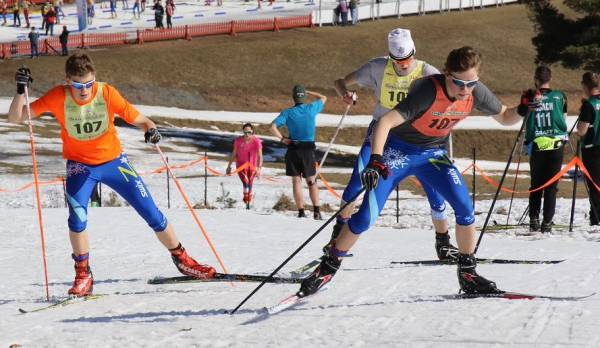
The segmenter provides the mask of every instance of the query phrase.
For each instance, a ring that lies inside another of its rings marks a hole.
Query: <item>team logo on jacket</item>
[[[405,154],[398,150],[391,148],[386,148],[383,155],[384,161],[387,166],[392,169],[396,169],[400,168],[401,169],[408,165],[407,161],[410,161],[409,157]]]

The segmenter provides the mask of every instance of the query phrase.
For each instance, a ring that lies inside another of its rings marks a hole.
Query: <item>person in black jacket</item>
[[[590,212],[590,225],[598,225],[600,220],[596,213],[600,214],[600,194],[597,190],[595,185],[600,186],[600,130],[600,90],[600,74],[589,72],[583,74],[581,83],[585,98],[583,99],[577,127],[577,133],[583,139],[582,150],[581,149],[583,162],[594,182],[587,179],[589,190]]]
[[[154,6],[153,8],[155,12],[155,16],[156,28],[164,28],[163,22],[164,12],[164,8],[162,5],[160,0],[159,0],[157,1],[156,1]]]
[[[68,36],[70,32],[67,30],[67,26],[65,25],[63,25],[63,30],[60,35],[59,38],[62,50],[62,56],[67,56],[68,54],[68,46],[67,48],[68,42]]]

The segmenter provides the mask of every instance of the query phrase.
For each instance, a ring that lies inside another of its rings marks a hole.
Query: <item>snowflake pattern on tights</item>
[[[73,162],[68,164],[67,169],[67,177],[77,175],[81,173],[85,173],[87,171],[86,167],[82,164],[77,162]]]
[[[394,169],[403,168],[408,165],[408,161],[410,160],[407,155],[403,153],[399,150],[388,147],[384,152],[383,156],[384,162],[389,168]]]

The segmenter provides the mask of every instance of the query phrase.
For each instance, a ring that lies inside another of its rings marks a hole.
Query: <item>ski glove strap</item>
[[[144,135],[145,141],[147,143],[149,142],[153,144],[157,144],[161,139],[161,135],[160,134],[156,128],[151,128],[146,131]]]
[[[366,187],[367,190],[372,190],[376,188],[378,184],[379,178],[387,179],[390,173],[390,172],[386,165],[384,164],[382,156],[377,154],[372,154],[370,157],[369,163],[362,173],[361,176],[361,181],[362,185]]]

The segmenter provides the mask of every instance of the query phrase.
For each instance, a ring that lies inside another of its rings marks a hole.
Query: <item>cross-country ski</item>
[[[258,282],[265,281],[269,283],[286,284],[293,284],[302,282],[302,278],[288,277],[270,277],[262,275],[248,274],[231,274],[215,273],[212,278],[202,279],[191,276],[163,277],[156,277],[148,280],[148,284],[158,285],[163,284],[195,283],[212,282]]]

